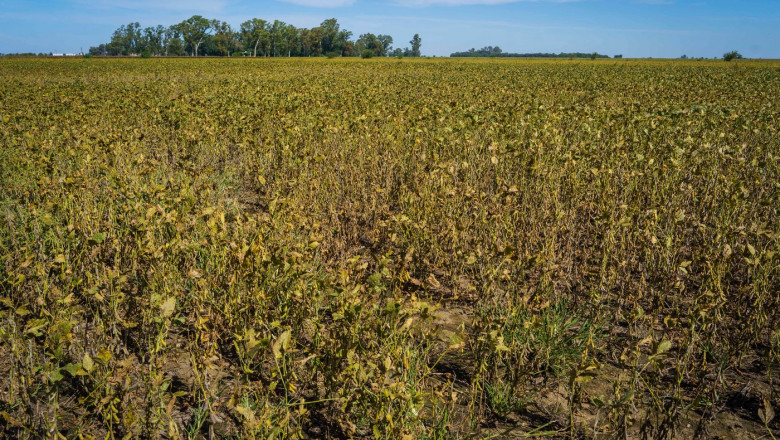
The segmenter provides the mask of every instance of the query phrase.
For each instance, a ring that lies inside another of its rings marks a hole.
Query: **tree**
[[[382,56],[380,57],[388,56],[392,48],[393,38],[388,35],[375,35],[371,33],[367,33],[360,36],[356,43],[356,47],[361,54],[364,49],[369,49],[373,51],[375,56]]]
[[[303,56],[310,56],[310,49],[313,43],[311,36],[311,30],[304,28],[300,30],[299,35],[302,53]]]
[[[319,26],[302,32],[302,44],[304,47],[304,56],[319,56],[323,54],[323,49],[324,29]]]
[[[340,26],[335,18],[323,20],[320,26],[322,34],[321,44],[322,50],[325,53],[341,49],[339,40]]]
[[[197,56],[199,47],[201,45],[211,29],[211,22],[207,19],[199,15],[193,15],[193,16],[182,22],[177,25],[184,41],[192,51],[192,56]]]
[[[415,34],[410,42],[411,48],[411,56],[416,57],[422,56],[421,55],[420,49],[421,45],[421,39],[419,35],[420,34]]]
[[[90,49],[92,54],[125,55],[146,53],[150,55],[181,56],[216,55],[220,56],[237,55],[266,56],[359,56],[366,47],[373,52],[373,56],[388,56],[393,53],[393,38],[389,35],[365,33],[356,41],[352,39],[352,32],[342,28],[335,18],[326,19],[320,25],[310,29],[296,27],[279,20],[271,22],[256,18],[243,22],[239,29],[233,29],[227,22],[208,19],[197,14],[167,28],[161,25],[141,29],[139,23],[124,24],[114,31],[110,42]],[[416,49],[419,57],[419,35],[415,35]],[[400,52],[414,56],[410,49]]]
[[[286,40],[284,35],[286,30],[287,25],[283,22],[275,19],[269,28],[269,32],[271,48],[273,57],[277,57],[277,49],[281,52],[286,51],[286,47],[282,47]]]
[[[99,46],[95,46],[91,47],[90,48],[88,53],[91,55],[106,55],[107,53],[107,49],[105,44],[100,44]]]
[[[343,56],[348,54],[346,52],[347,50],[347,44],[349,40],[353,34],[351,31],[345,30],[341,30],[338,35],[337,42],[338,40],[338,48]]]
[[[267,34],[266,28],[267,22],[261,19],[254,18],[241,24],[240,30],[241,40],[243,43],[246,50],[251,48],[253,57],[257,57],[257,51],[258,47]]]
[[[300,35],[299,30],[294,26],[289,24],[284,27],[283,32],[283,36],[287,50],[287,55],[289,58],[295,52],[297,56],[300,46]]]
[[[371,50],[374,56],[381,56],[382,49],[382,45],[381,41],[377,37],[377,36],[371,33],[366,33],[360,35],[356,43],[356,46],[362,57],[367,58],[363,55],[366,50]]]
[[[728,62],[737,59],[741,59],[743,58],[741,54],[737,51],[730,51],[732,52],[728,52],[723,55],[723,60]]]
[[[124,25],[114,31],[110,42],[107,46],[107,51],[109,55],[125,55],[136,54],[140,52],[140,43],[141,37],[140,24],[137,22]]]
[[[377,39],[381,45],[381,53],[378,54],[378,56],[389,56],[392,49],[393,40],[392,36],[388,35],[383,35],[381,34],[377,36]]]
[[[319,27],[311,30],[314,31],[318,28],[321,33],[320,45],[322,54],[334,51],[343,56],[346,47],[346,43],[352,36],[352,32],[340,28],[340,26],[335,18],[331,18],[323,21]]]
[[[214,31],[214,34],[211,40],[211,49],[213,54],[221,56],[228,56],[237,48],[238,42],[235,33],[232,28],[227,22],[216,20],[212,20],[211,27]]]
[[[359,55],[359,53],[356,46],[354,41],[348,40],[345,44],[345,45],[342,52],[342,56],[350,57]]]
[[[159,25],[155,27],[148,27],[144,29],[142,38],[141,51],[146,50],[155,55],[160,55],[163,51],[163,45],[165,33],[165,27]]]
[[[165,30],[163,47],[164,47],[164,56],[173,55],[183,55],[183,47],[182,42],[180,37],[180,33],[177,26],[171,26]]]

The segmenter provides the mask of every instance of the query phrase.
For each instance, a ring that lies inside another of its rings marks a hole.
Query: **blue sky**
[[[400,0],[18,0],[0,0],[0,53],[17,52],[77,52],[109,40],[112,31],[122,24],[137,21],[143,26],[174,24],[194,14],[227,21],[236,28],[248,18],[278,19],[300,27],[314,27],[324,19],[334,17],[357,37],[361,33],[369,32],[393,35],[396,47],[405,47],[415,32],[421,34],[423,54],[442,56],[452,52],[496,44],[507,52],[598,52],[610,55],[621,54],[627,57],[678,57],[684,54],[689,56],[718,57],[728,50],[739,50],[745,57],[780,58],[780,0],[731,1],[721,0]]]

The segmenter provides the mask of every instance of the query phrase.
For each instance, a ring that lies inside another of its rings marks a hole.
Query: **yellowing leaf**
[[[287,330],[281,334],[277,340],[273,345],[272,349],[275,358],[280,358],[284,352],[288,351],[291,335],[291,331]]]
[[[83,367],[85,371],[90,372],[94,369],[94,363],[91,357],[88,353],[85,353],[85,354],[82,360],[82,367]]]
[[[98,234],[94,234],[90,240],[91,245],[92,244],[98,244],[102,243],[105,239],[107,234],[103,233],[96,233]]]
[[[759,417],[764,424],[767,425],[773,421],[775,417],[775,413],[770,400],[766,396],[763,399],[763,408],[759,409],[758,412]]]
[[[449,342],[449,349],[459,349],[465,346],[465,341],[462,335],[458,333],[453,333],[450,335]]]
[[[60,371],[61,370],[56,370],[52,371],[49,377],[50,381],[55,383],[63,379],[63,377],[64,377]]]
[[[672,346],[672,342],[668,340],[664,340],[659,343],[659,344],[656,350],[656,354],[661,354],[667,352]]]
[[[80,364],[69,363],[60,369],[69,373],[70,375],[75,377],[81,368]]]
[[[176,301],[175,297],[169,297],[166,301],[162,303],[160,307],[161,311],[163,317],[170,317],[173,313],[175,309]]]
[[[246,407],[241,405],[236,405],[235,409],[245,420],[249,425],[253,425],[255,421],[255,416],[254,411]]]
[[[429,274],[429,275],[426,279],[426,281],[429,287],[433,289],[437,289],[441,287],[441,284],[433,274]]]

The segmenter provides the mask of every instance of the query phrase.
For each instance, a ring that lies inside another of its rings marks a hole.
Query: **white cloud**
[[[126,10],[143,12],[148,11],[169,11],[174,12],[179,11],[201,13],[219,13],[225,11],[231,2],[228,0],[170,0],[166,1],[152,0],[74,0],[75,3],[82,5],[82,8],[86,10],[94,9],[111,10]]]
[[[537,2],[542,1],[550,3],[560,3],[577,2],[583,0],[397,0],[396,3],[402,6],[416,7],[439,6],[451,6],[474,5],[493,5],[523,2]]]
[[[703,31],[654,28],[617,28],[605,26],[597,26],[555,25],[549,25],[522,23],[514,21],[467,19],[458,19],[434,17],[387,15],[360,15],[356,17],[362,22],[373,22],[377,23],[390,22],[425,22],[441,24],[449,29],[456,28],[461,29],[468,28],[483,29],[487,28],[492,29],[501,28],[521,30],[548,31],[582,31],[592,33],[600,31],[605,32],[613,32],[661,34],[677,35],[710,34],[709,32]]]
[[[353,4],[356,0],[280,0],[285,2],[304,6],[326,8],[333,8],[349,6]]]

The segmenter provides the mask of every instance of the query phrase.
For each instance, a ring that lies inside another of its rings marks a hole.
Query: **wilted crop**
[[[550,435],[585,437],[708,437],[739,428],[759,437],[778,433],[780,359],[780,264],[778,260],[780,192],[780,71],[776,63],[590,61],[446,60],[48,60],[0,59],[0,429],[5,437],[123,438],[128,437],[215,438],[484,438]]]

